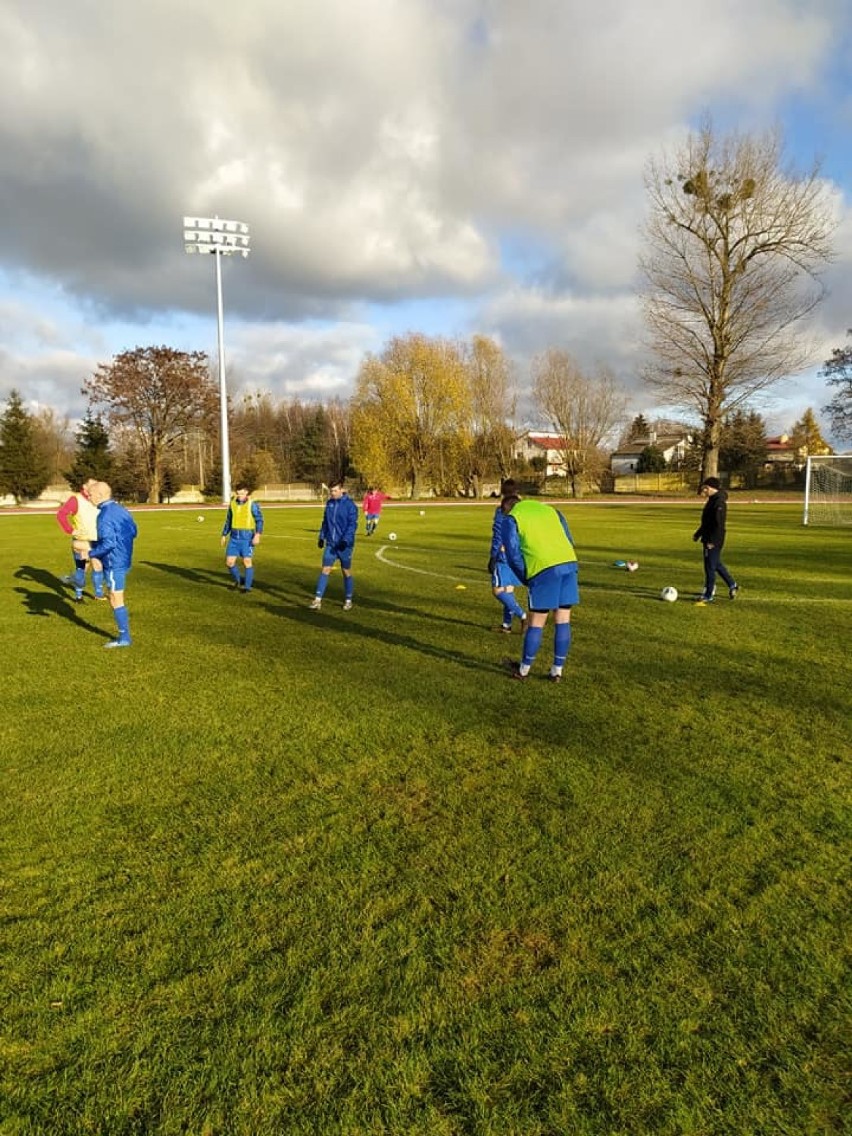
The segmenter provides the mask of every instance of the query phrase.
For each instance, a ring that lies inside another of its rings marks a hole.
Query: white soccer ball
[[[639,568],[639,563],[635,561],[627,561],[626,568],[628,572],[634,572]]]
[[[675,602],[678,598],[678,593],[675,587],[667,586],[662,589],[660,595],[660,599],[667,602]]]
[[[388,539],[391,541],[395,541],[397,538],[396,532],[392,532],[388,534]]]
[[[203,515],[198,515],[197,520],[198,522],[202,522],[206,519]]]
[[[421,516],[425,516],[425,510],[421,509],[419,512],[420,517]]]

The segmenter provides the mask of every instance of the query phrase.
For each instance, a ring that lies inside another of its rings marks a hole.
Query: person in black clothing
[[[701,518],[700,524],[693,537],[694,542],[701,541],[703,549],[705,580],[704,590],[696,602],[701,606],[715,601],[715,579],[717,572],[728,587],[730,600],[735,600],[739,587],[721,560],[721,552],[725,541],[726,529],[727,494],[721,487],[719,479],[715,477],[708,477],[702,483],[700,491],[706,499]]]

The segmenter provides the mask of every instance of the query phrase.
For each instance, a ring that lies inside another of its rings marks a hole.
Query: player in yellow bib
[[[226,545],[226,563],[235,589],[245,594],[251,592],[254,578],[253,553],[260,541],[263,530],[263,517],[259,504],[252,500],[247,486],[239,485],[230,503],[223,528],[221,540],[222,546]],[[243,579],[237,563],[238,558],[242,560],[245,574]]]

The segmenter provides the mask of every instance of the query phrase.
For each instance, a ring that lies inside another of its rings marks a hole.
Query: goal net
[[[808,456],[806,470],[803,525],[852,525],[852,454],[841,455]]]

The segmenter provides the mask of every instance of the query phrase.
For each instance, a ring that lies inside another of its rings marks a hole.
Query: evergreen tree
[[[18,504],[21,500],[37,498],[49,483],[49,467],[37,438],[35,423],[32,416],[27,412],[17,391],[12,390],[3,413],[0,417],[0,491],[13,496]]]
[[[297,478],[308,482],[318,488],[321,484],[344,474],[346,470],[331,468],[334,464],[330,447],[328,414],[323,406],[319,406],[305,417],[301,434],[296,440],[294,454]]]
[[[636,469],[637,474],[660,472],[667,470],[667,463],[663,453],[657,446],[649,445],[644,448],[638,459]]]
[[[625,441],[628,443],[642,441],[649,438],[651,433],[651,427],[646,418],[640,412],[632,421],[628,429]]]
[[[719,451],[721,468],[731,473],[739,473],[744,475],[747,487],[752,487],[756,481],[757,472],[766,461],[767,455],[767,443],[765,422],[758,412],[750,411],[736,410],[724,420],[721,434]]]
[[[823,409],[830,417],[834,434],[841,439],[852,441],[852,347],[835,348],[831,356],[819,374],[826,379],[827,385],[836,388],[836,392],[831,400]],[[848,334],[852,337],[852,328]]]
[[[79,487],[90,478],[111,483],[113,467],[113,456],[110,450],[110,441],[109,436],[101,418],[88,411],[75,435],[76,449],[71,467],[64,475],[74,489]]]

